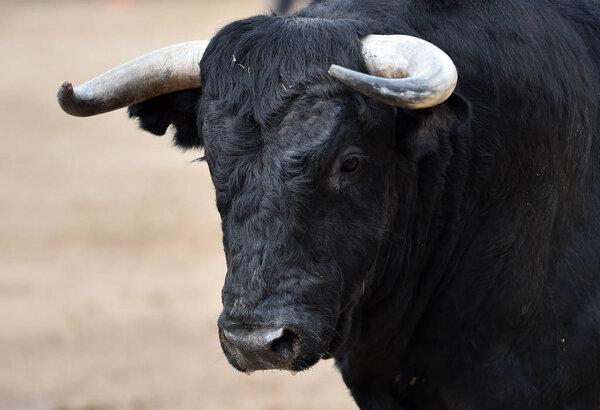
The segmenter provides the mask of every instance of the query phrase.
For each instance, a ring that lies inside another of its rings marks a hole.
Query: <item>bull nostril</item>
[[[219,334],[221,339],[223,342],[231,344],[231,343],[227,335],[228,332],[220,328],[219,330]]]
[[[301,336],[295,329],[282,327],[276,328],[269,327],[249,328],[234,326],[230,328],[220,327],[220,338],[223,349],[229,360],[237,369],[246,372],[278,368],[283,369],[292,369],[301,349]]]
[[[273,341],[270,345],[270,350],[277,355],[281,357],[289,357],[293,355],[295,346],[299,338],[294,332],[285,328],[281,336]]]

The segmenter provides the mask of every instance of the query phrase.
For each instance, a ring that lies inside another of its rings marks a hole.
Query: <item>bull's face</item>
[[[233,366],[243,371],[276,368],[296,371],[309,367],[322,357],[341,356],[357,332],[352,314],[376,277],[392,231],[403,233],[402,221],[412,216],[400,202],[410,199],[411,161],[402,160],[416,154],[406,147],[416,138],[425,149],[435,149],[438,137],[454,117],[443,103],[455,89],[457,74],[451,59],[430,43],[408,36],[370,36],[366,25],[351,19],[281,18],[262,16],[227,25],[211,42],[191,42],[165,48],[135,60],[76,88],[66,81],[59,89],[58,100],[65,111],[78,116],[93,115],[130,105],[130,115],[139,118],[142,128],[161,136],[172,123],[176,127],[176,143],[186,148],[203,146],[216,190],[228,270],[222,295],[224,308],[218,323],[222,347]],[[408,114],[419,108],[427,109],[418,114]]]
[[[276,125],[263,130],[246,117],[224,113],[218,101],[206,101],[202,107],[205,154],[216,190],[218,208],[222,218],[223,238],[228,270],[222,295],[224,309],[219,319],[219,335],[224,352],[233,366],[243,371],[277,368],[298,371],[311,366],[322,357],[339,355],[348,341],[351,327],[353,308],[368,285],[369,273],[374,271],[377,255],[390,229],[396,207],[394,189],[395,149],[393,110],[380,104],[379,110],[366,109],[362,97],[329,98],[303,97],[292,103]],[[378,125],[367,130],[366,123]]]

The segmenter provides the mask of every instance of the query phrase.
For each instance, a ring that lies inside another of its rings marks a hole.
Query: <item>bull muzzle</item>
[[[278,369],[294,371],[296,367],[295,363],[300,356],[300,347],[302,343],[302,335],[296,330],[289,327],[269,328],[259,328],[248,329],[241,327],[220,327],[220,338],[222,346],[228,358],[233,359],[232,364],[241,371],[248,373],[259,370]]]

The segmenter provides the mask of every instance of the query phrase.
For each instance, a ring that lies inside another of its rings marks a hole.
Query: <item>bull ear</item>
[[[402,135],[402,146],[406,155],[417,160],[427,155],[438,151],[441,139],[462,134],[468,126],[471,115],[470,103],[455,93],[450,98],[440,105],[430,108],[419,110],[402,110],[398,116],[398,128]]]
[[[141,128],[155,135],[164,135],[170,125],[175,127],[174,141],[177,146],[186,149],[198,147],[202,147],[202,140],[198,126],[198,106],[202,89],[192,89],[188,90],[175,92],[159,96],[133,105],[129,107],[128,111],[131,118],[137,118]]]

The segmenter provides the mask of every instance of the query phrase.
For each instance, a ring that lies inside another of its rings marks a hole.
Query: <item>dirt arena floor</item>
[[[191,162],[201,153],[173,150],[169,138],[158,138],[138,130],[135,122],[128,119],[124,110],[88,119],[70,117],[61,112],[54,99],[57,86],[66,79],[78,84],[128,59],[179,41],[208,38],[230,20],[266,11],[266,0],[173,1],[111,1],[89,0],[66,1],[0,0],[0,121],[1,127],[0,152],[0,410],[229,409],[356,409],[332,361],[322,362],[313,369],[295,376],[277,371],[248,376],[236,372],[225,360],[218,343],[215,321],[220,311],[220,291],[225,272],[218,215],[214,205],[214,194],[205,164]]]

